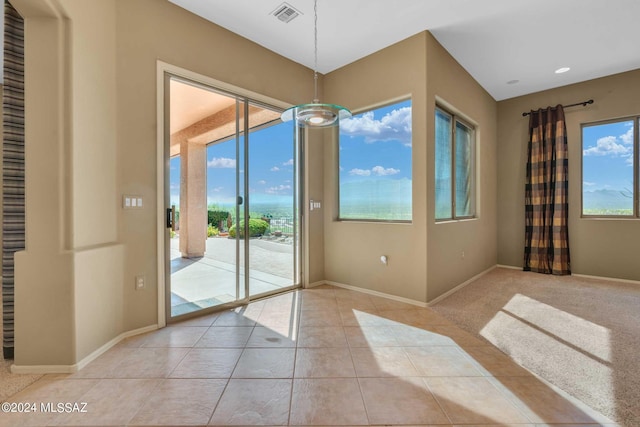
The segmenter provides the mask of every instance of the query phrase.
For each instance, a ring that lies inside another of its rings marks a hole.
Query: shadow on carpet
[[[497,268],[431,307],[467,331],[490,342],[521,365],[612,419],[626,426],[640,426],[640,285],[568,276],[553,276],[502,268]]]

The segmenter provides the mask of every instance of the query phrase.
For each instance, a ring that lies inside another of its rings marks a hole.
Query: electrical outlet
[[[145,285],[145,276],[143,275],[137,275],[135,278],[135,290],[140,290],[144,289]]]

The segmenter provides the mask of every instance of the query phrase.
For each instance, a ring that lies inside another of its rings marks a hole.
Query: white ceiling
[[[422,31],[429,30],[450,53],[496,100],[500,100],[617,73],[640,68],[640,0],[411,0],[318,0],[318,72],[325,74]],[[300,64],[314,69],[313,38],[313,0],[285,0],[302,13],[290,23],[283,23],[271,14],[284,0],[169,0],[180,6]],[[562,74],[553,73],[559,67],[572,67],[569,72]],[[514,85],[506,82],[518,80]]]

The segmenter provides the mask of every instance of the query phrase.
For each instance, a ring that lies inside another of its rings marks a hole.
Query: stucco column
[[[191,258],[204,256],[206,246],[207,214],[206,175],[206,144],[191,142],[184,140],[180,143],[181,168],[180,187],[179,241],[182,258]]]

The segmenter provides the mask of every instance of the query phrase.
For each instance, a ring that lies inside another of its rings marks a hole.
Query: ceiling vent
[[[301,13],[290,5],[286,3],[283,3],[271,13],[281,21],[285,23],[289,22],[301,14]]]

